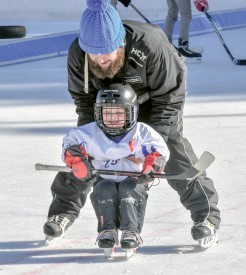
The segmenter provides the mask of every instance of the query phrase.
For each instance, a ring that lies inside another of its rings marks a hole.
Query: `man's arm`
[[[167,141],[170,129],[171,126],[178,123],[181,118],[182,111],[186,94],[186,67],[184,63],[184,58],[179,56],[178,54],[171,44],[167,43],[164,45],[159,47],[158,51],[152,52],[148,59],[147,70],[148,85],[150,89],[149,94],[151,105],[151,109],[148,124],[151,126],[164,137],[165,141]]]

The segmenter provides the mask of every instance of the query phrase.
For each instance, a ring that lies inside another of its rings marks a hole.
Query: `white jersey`
[[[152,152],[158,152],[168,160],[169,156],[169,151],[166,144],[160,134],[159,134],[151,127],[143,123],[138,122],[131,131],[116,141],[111,139],[99,128],[95,122],[93,122],[73,129],[63,138],[62,155],[62,159],[64,162],[64,155],[67,148],[73,145],[82,145],[85,149],[88,155],[94,159],[91,162],[95,169],[118,170],[136,172],[142,171],[143,162],[146,156]],[[120,182],[126,178],[126,176],[99,175],[103,178],[110,179],[116,182]]]

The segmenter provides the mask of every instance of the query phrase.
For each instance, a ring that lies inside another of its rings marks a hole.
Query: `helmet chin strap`
[[[117,142],[124,138],[125,135],[127,135],[128,131],[127,132],[120,134],[114,135],[110,135],[110,134],[105,132],[106,136],[107,136],[112,140]]]
[[[123,129],[125,128],[122,128],[122,132],[118,129],[120,128],[113,129],[115,128],[105,127],[105,132],[106,132],[108,136],[113,137],[120,137],[126,133]]]

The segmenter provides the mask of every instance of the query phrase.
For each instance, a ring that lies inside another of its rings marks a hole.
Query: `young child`
[[[137,122],[138,108],[137,97],[134,91],[129,84],[113,84],[107,89],[102,89],[98,92],[94,109],[95,122],[90,123],[71,130],[63,139],[63,152],[62,157],[67,166],[71,167],[74,175],[79,179],[85,181],[91,178],[91,165],[96,169],[130,171],[141,172],[146,176],[138,178],[114,175],[100,175],[95,182],[93,190],[90,197],[98,220],[98,234],[97,241],[100,248],[112,248],[118,244],[118,231],[122,230],[120,244],[123,249],[135,249],[143,243],[140,234],[143,224],[148,194],[147,193],[149,177],[149,172],[162,173],[169,156],[169,151],[163,139],[157,132],[147,125],[143,123]]]

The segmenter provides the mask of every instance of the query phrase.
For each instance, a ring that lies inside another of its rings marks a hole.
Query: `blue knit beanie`
[[[110,0],[87,0],[87,6],[88,6],[82,15],[80,25],[79,38],[79,42],[80,48],[84,51],[88,53],[95,54],[106,54],[114,52],[118,47],[122,46],[125,36],[125,29],[120,18],[118,13],[114,7],[110,4]]]

